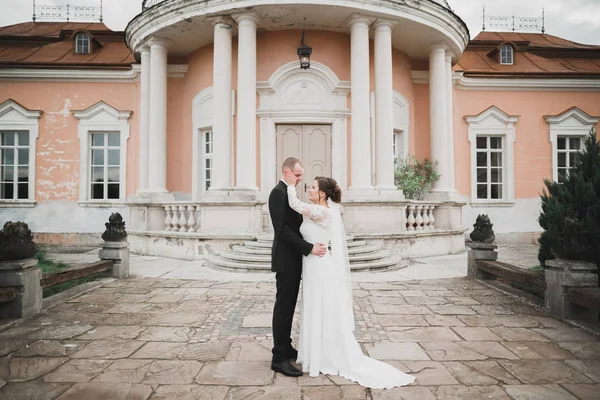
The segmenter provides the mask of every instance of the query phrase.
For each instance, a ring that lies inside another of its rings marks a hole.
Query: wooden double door
[[[302,124],[286,125],[277,125],[276,133],[277,157],[277,172],[280,177],[281,173],[281,167],[284,160],[289,157],[295,157],[301,160],[304,167],[304,176],[302,181],[297,189],[298,197],[303,201],[308,202],[308,195],[307,190],[312,184],[314,177],[319,176],[331,176],[331,125]]]

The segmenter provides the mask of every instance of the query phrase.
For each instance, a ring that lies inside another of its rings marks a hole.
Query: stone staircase
[[[257,237],[257,241],[247,241],[240,245],[232,245],[230,250],[222,252],[217,256],[212,256],[208,258],[207,266],[223,270],[245,272],[266,272],[270,271],[271,265],[271,252],[273,236],[269,234],[265,234]],[[364,240],[355,240],[353,236],[347,236],[347,241],[350,264],[351,271],[362,271],[385,270],[396,269],[404,266],[400,264],[401,256],[391,255],[389,251],[378,248],[377,246],[369,245]]]

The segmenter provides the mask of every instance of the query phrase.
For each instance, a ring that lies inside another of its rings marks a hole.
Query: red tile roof
[[[480,32],[469,44],[459,61],[454,67],[454,71],[463,71],[465,76],[512,77],[518,76],[525,77],[566,77],[577,78],[600,77],[600,46],[581,44],[550,35],[538,33],[497,32]],[[503,43],[508,43],[514,46],[514,65],[502,65],[499,61],[498,49]]]
[[[13,67],[78,68],[129,68],[135,60],[133,55],[126,45],[123,32],[114,32],[102,23],[33,22],[32,22],[0,27],[0,67]],[[73,34],[79,31],[88,31],[93,41],[91,54],[75,54]]]

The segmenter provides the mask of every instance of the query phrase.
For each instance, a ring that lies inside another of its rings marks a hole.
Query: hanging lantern
[[[306,69],[310,68],[310,57],[312,52],[312,48],[304,44],[304,31],[303,29],[301,43],[300,47],[298,47],[297,52],[300,62],[300,68],[302,69]]]

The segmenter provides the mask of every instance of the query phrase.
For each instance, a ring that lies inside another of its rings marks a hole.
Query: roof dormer
[[[487,55],[491,58],[495,58],[499,64],[504,65],[514,65],[515,59],[515,51],[516,47],[514,43],[508,42],[502,42],[491,51]]]

